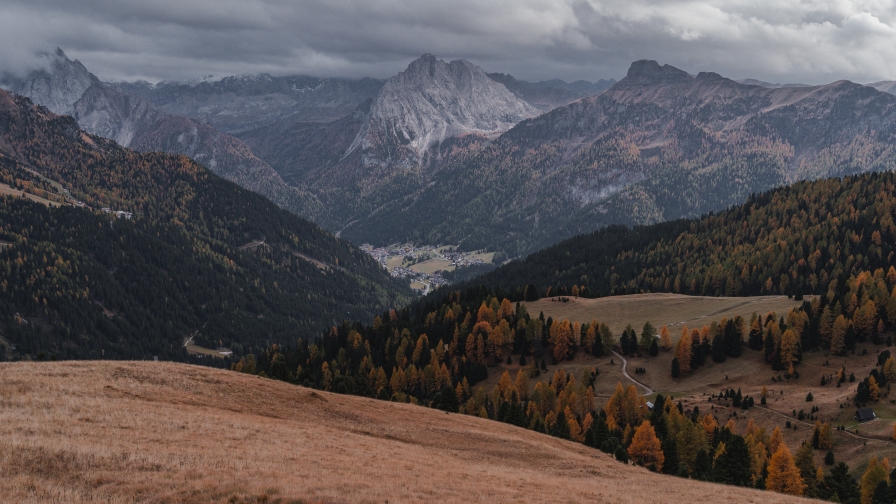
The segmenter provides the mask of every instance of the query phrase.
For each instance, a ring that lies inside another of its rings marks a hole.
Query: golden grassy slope
[[[226,371],[177,364],[145,362],[0,363],[0,495],[13,502],[291,502],[295,500],[353,502],[469,501],[532,502],[798,502],[775,494],[671,478],[611,461],[607,456],[584,446],[491,421],[412,406],[319,392],[283,383]]]

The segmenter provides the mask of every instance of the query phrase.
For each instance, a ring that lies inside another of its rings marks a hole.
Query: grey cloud
[[[555,78],[592,80],[623,76],[631,60],[651,58],[694,72],[710,70],[735,78],[752,77],[770,81],[819,83],[842,78],[863,82],[896,78],[896,6],[893,1],[861,0],[804,1],[800,0],[493,0],[146,0],[138,3],[109,0],[3,0],[0,28],[0,70],[20,72],[40,64],[35,54],[60,47],[104,79],[184,80],[203,76],[261,72],[326,76],[385,77],[403,69],[409,61],[428,51],[445,59],[466,58],[491,71],[507,72],[528,80]]]

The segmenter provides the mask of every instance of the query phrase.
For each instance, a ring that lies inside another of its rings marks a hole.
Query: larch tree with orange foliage
[[[634,433],[628,452],[630,458],[638,464],[661,473],[665,458],[661,446],[660,442],[656,435],[654,428],[648,420],[644,420]]]
[[[788,373],[793,374],[794,370],[794,364],[797,362],[799,353],[799,340],[796,334],[793,330],[789,329],[782,333],[780,347],[781,357],[780,357],[782,365],[788,370]]]
[[[785,443],[781,443],[770,459],[767,472],[766,487],[769,490],[780,493],[798,496],[802,496],[806,487],[801,476],[800,472],[795,463],[792,455]]]
[[[874,376],[869,376],[868,381],[868,395],[871,401],[878,401],[880,393],[880,388]]]
[[[684,327],[682,331],[682,336],[675,348],[675,358],[677,361],[679,371],[682,375],[687,374],[691,371],[692,339],[691,333],[689,332],[687,327]]]
[[[550,329],[550,341],[554,346],[554,350],[553,354],[556,361],[560,362],[568,358],[571,350],[571,346],[573,342],[573,330],[568,320],[563,320],[562,322],[553,324]]]
[[[671,340],[670,334],[667,326],[663,325],[660,330],[660,344],[661,348],[665,351],[671,350],[673,346]]]
[[[862,477],[860,482],[861,504],[872,504],[874,493],[880,483],[883,482],[889,483],[888,462],[885,458],[883,464],[879,462],[876,456],[870,460],[865,472]]]
[[[633,427],[641,422],[646,410],[646,402],[644,398],[638,394],[637,390],[633,384],[624,389],[622,385],[618,381],[614,393],[607,402],[604,407],[607,425],[610,430],[618,429],[624,429],[627,427]]]

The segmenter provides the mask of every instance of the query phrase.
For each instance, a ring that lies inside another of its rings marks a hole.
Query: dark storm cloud
[[[504,71],[529,80],[552,78],[575,79],[621,78],[632,60],[650,58],[691,71],[712,70],[734,78],[753,77],[772,81],[817,83],[843,78],[862,81],[896,78],[896,8],[892,1],[850,1],[758,0],[750,1],[554,0],[153,0],[126,2],[107,0],[3,0],[0,22],[0,70],[21,71],[39,64],[34,55],[60,47],[104,79],[186,80],[203,76],[260,73],[387,77],[426,51],[445,59],[466,58],[491,71]]]

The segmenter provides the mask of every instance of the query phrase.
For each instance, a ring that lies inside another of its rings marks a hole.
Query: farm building
[[[860,408],[857,410],[854,418],[860,422],[864,423],[872,420],[877,418],[872,408],[867,407],[865,408]]]

